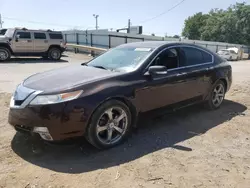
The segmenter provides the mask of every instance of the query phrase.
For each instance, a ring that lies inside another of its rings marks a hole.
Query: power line
[[[61,24],[51,23],[42,22],[27,20],[18,19],[9,17],[2,17],[3,19],[17,21],[29,23],[40,24],[46,25],[50,25],[64,27],[85,27],[83,26],[68,25]]]
[[[139,21],[140,24],[145,23],[152,20],[157,18],[169,12],[177,7],[185,1],[187,0],[182,0],[182,1],[178,3],[169,9],[165,11],[160,14],[153,17],[140,22]]]

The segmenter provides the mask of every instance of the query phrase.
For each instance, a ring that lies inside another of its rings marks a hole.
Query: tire
[[[218,81],[212,89],[209,95],[209,97],[207,101],[206,102],[206,108],[210,110],[214,110],[220,108],[220,107],[223,102],[225,97],[226,89],[224,82],[220,80],[221,81]],[[219,92],[219,88],[221,88],[220,90]],[[217,89],[217,94],[216,92]],[[216,99],[217,97],[217,101]]]
[[[48,53],[49,54],[49,58],[53,60],[60,60],[62,53],[60,49],[56,48],[51,48]]]
[[[8,49],[4,47],[0,47],[0,61],[6,61],[10,59],[11,55],[10,51]]]
[[[85,138],[94,146],[99,149],[108,149],[120,144],[125,140],[130,133],[132,128],[131,121],[132,123],[131,118],[132,118],[131,113],[129,109],[125,104],[120,101],[116,100],[111,100],[102,104],[93,114],[89,124],[86,130]],[[119,118],[123,118],[121,119],[119,121]],[[113,132],[110,134],[108,133]]]

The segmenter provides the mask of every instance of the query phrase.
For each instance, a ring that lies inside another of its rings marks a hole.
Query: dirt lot
[[[30,74],[35,72],[66,65],[65,63],[52,64],[47,62],[35,64],[31,63],[23,64],[12,63],[8,64],[0,64],[0,111],[0,187],[100,187],[104,188],[121,187],[192,187],[196,188],[207,187],[223,187],[227,188],[234,187],[244,188],[250,186],[250,96],[250,61],[232,62],[233,69],[234,83],[222,107],[216,111],[208,111],[197,105],[157,119],[149,119],[140,123],[139,129],[122,145],[107,151],[98,151],[83,140],[76,140],[62,144],[47,144],[36,138],[28,137],[15,132],[7,123],[7,118],[10,93],[17,83]],[[81,56],[77,57],[75,62],[81,62]],[[71,55],[63,59],[73,60]]]

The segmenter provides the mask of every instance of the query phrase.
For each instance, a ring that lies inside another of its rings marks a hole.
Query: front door
[[[192,96],[194,90],[190,89],[190,85],[196,85],[194,84],[193,84],[187,80],[187,76],[188,76],[184,68],[183,70],[178,70],[168,71],[166,75],[159,75],[147,78],[143,87],[137,90],[135,96],[136,96],[136,100],[138,103],[139,108],[141,112],[144,112],[152,110],[163,107],[183,101]]]
[[[199,89],[195,88],[198,86],[199,80],[191,74],[189,72],[189,68],[184,67],[183,65],[185,61],[185,57],[180,52],[179,48],[170,48],[162,52],[155,60],[151,66],[157,65],[166,66],[168,70],[166,74],[153,75],[145,76],[145,81],[141,88],[137,90],[135,96],[139,107],[141,112],[144,112],[155,109],[178,103],[183,101],[187,101],[191,99],[196,98],[200,95]]]
[[[14,36],[13,43],[12,41],[13,48],[13,52],[16,53],[32,53],[33,51],[33,39],[32,41],[31,33],[27,31],[17,31]]]

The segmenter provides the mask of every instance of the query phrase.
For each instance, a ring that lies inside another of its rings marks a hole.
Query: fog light
[[[49,132],[50,131],[46,128],[48,127],[34,127],[33,132],[38,133],[41,137],[41,138],[45,140],[52,141],[53,139]]]

